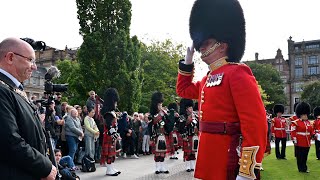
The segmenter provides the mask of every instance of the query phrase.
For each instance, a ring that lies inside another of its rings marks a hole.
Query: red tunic
[[[303,121],[299,119],[292,122],[293,131],[292,132],[292,138],[297,140],[296,146],[305,147],[310,147],[311,145],[311,138],[313,134],[314,133],[313,128],[309,120],[307,120]]]
[[[260,146],[256,158],[257,163],[261,163],[266,149],[267,137],[267,131],[266,112],[258,88],[256,80],[248,66],[241,64],[227,64],[209,73],[210,77],[215,77],[214,75],[222,76],[220,84],[209,87],[206,86],[207,75],[200,81],[193,83],[193,76],[189,75],[187,71],[180,68],[178,76],[177,86],[176,90],[178,95],[184,98],[191,99],[198,99],[199,105],[199,121],[214,122],[240,122],[242,137],[243,135],[242,147]],[[227,173],[228,151],[231,139],[231,136],[227,135],[204,133],[200,133],[200,140],[198,150],[198,155],[195,172],[195,177],[202,179],[226,179]]]
[[[316,134],[320,134],[320,119],[319,118],[317,119],[313,122],[314,133]],[[315,140],[316,140],[320,141],[320,135],[318,138],[316,135]]]
[[[276,117],[272,119],[272,133],[274,133],[276,138],[285,138],[287,137],[286,130],[286,126],[287,126],[285,118],[281,117],[281,118]]]

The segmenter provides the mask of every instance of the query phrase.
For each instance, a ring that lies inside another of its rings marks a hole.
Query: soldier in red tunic
[[[116,155],[116,144],[118,139],[119,141],[120,137],[120,136],[117,132],[117,117],[115,113],[116,107],[117,107],[117,103],[119,100],[119,96],[117,90],[114,88],[108,88],[105,93],[103,101],[104,99],[103,107],[101,111],[101,115],[103,116],[104,122],[103,140],[102,145],[101,162],[106,163],[107,170],[106,171],[106,175],[113,176],[118,176],[121,172],[114,168],[113,165]]]
[[[259,179],[259,173],[267,142],[267,126],[265,110],[257,84],[256,80],[251,70],[247,65],[239,63],[243,55],[245,47],[245,22],[243,12],[239,2],[236,0],[196,0],[193,6],[190,17],[190,34],[193,41],[193,46],[187,50],[186,58],[179,63],[179,70],[176,90],[178,95],[184,98],[191,99],[198,99],[199,105],[199,121],[200,139],[195,172],[195,177],[201,179],[215,179],[219,180],[226,179]],[[193,58],[194,48],[201,53],[201,59],[208,65],[210,70],[202,80],[197,82],[193,82],[193,71],[194,67]]]
[[[184,125],[184,127],[180,132],[181,135],[182,133],[183,141],[183,150],[184,154],[183,156],[184,160],[186,163],[186,171],[189,172],[194,171],[195,167],[196,154],[198,147],[198,125],[199,125],[197,117],[194,113],[193,110],[193,100],[189,99],[181,99],[180,104],[180,120],[181,118]]]
[[[313,124],[314,132],[315,136],[314,140],[315,138],[315,144],[316,154],[317,160],[320,160],[320,107],[318,106],[314,108],[313,113],[315,119],[316,119]]]
[[[313,128],[308,119],[308,115],[310,114],[310,106],[308,103],[302,102],[297,105],[296,110],[296,114],[299,119],[296,120],[292,122],[292,138],[294,143],[296,147],[296,156],[298,168],[299,172],[305,173],[309,173],[308,168],[306,164],[309,151],[311,144],[311,139],[314,133]]]
[[[285,159],[286,161],[286,149],[287,135],[286,131],[287,127],[286,119],[281,115],[284,113],[284,106],[281,104],[276,104],[273,109],[275,110],[273,110],[276,115],[276,117],[272,119],[272,131],[273,135],[275,138],[275,150],[276,158],[279,159]],[[280,154],[279,148],[279,144],[281,141],[281,152]]]

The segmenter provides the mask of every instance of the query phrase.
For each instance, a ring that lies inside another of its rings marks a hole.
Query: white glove
[[[185,58],[185,62],[184,63],[188,65],[188,64],[192,64],[193,62],[194,47],[193,43],[190,48],[189,46],[187,49],[187,52]]]
[[[297,142],[297,138],[295,137],[294,136],[292,141],[295,145]]]
[[[237,174],[236,180],[254,180],[252,179],[238,175]]]

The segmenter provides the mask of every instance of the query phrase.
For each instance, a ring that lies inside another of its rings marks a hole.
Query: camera
[[[51,67],[47,72],[45,75],[45,82],[44,86],[45,94],[53,94],[55,92],[63,92],[67,91],[68,87],[68,84],[54,84],[52,83],[52,79],[60,76],[60,71],[55,66],[51,66]]]

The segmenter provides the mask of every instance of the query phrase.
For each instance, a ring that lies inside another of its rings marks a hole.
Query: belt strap
[[[200,121],[199,128],[200,131],[202,132],[214,134],[223,134],[230,135],[241,134],[240,125],[240,123],[219,122],[212,122]]]

